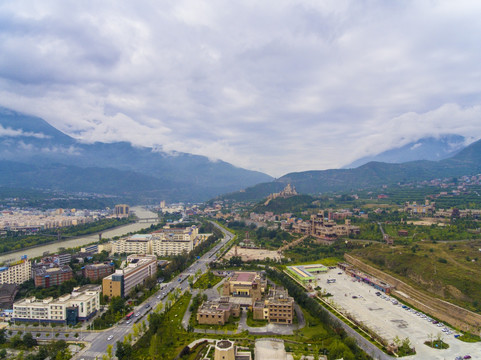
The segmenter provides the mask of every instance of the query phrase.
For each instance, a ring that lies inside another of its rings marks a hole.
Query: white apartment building
[[[112,242],[112,253],[149,254],[153,254],[159,256],[170,256],[192,251],[199,235],[197,226],[192,226],[187,228],[169,228],[160,230],[148,235],[135,235],[131,237]]]
[[[39,322],[75,324],[79,321],[87,321],[96,314],[100,307],[100,300],[101,286],[97,285],[87,285],[74,289],[73,293],[62,296],[55,300],[51,297],[42,300],[38,300],[34,297],[26,298],[14,303],[12,321],[18,321]]]
[[[112,252],[122,254],[122,253],[133,254],[152,254],[152,235],[149,234],[145,235],[137,234],[130,237],[125,238],[112,242]]]
[[[27,258],[26,256],[22,256],[21,260],[0,268],[0,284],[21,284],[26,281],[32,278],[31,262]]]

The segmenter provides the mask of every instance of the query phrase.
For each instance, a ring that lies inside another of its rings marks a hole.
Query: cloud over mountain
[[[370,1],[288,1],[238,2],[190,0],[97,2],[49,1],[35,2],[26,0],[0,3],[0,105],[45,118],[59,129],[85,142],[104,141],[131,141],[134,145],[162,146],[163,150],[194,153],[224,160],[239,166],[263,171],[278,176],[290,171],[339,167],[362,157],[405,145],[424,137],[453,134],[480,139],[481,45],[478,35],[481,31],[481,4],[470,1],[406,1],[402,2]]]

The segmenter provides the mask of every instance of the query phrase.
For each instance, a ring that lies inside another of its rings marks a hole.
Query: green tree
[[[130,343],[124,341],[124,343],[117,341],[117,349],[115,353],[115,355],[118,359],[119,360],[130,360],[133,356],[133,349]]]
[[[111,359],[113,358],[113,346],[112,344],[108,344],[107,347],[106,351],[107,351],[108,358]]]
[[[37,341],[32,335],[29,331],[28,333],[25,333],[23,337],[23,342],[26,347],[30,349],[31,348],[37,345]]]

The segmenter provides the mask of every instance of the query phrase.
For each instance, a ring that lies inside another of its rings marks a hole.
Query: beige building
[[[229,303],[228,300],[221,299],[220,301],[212,301],[204,302],[198,310],[197,315],[197,323],[202,324],[223,325],[229,321],[230,317],[240,317],[240,305],[238,304]]]
[[[135,235],[112,242],[112,253],[123,254],[123,253],[130,254],[152,254],[152,235],[135,234]]]
[[[332,220],[325,220],[323,212],[316,215],[311,215],[310,221],[300,221],[292,225],[292,228],[294,232],[313,236],[323,240],[335,240],[340,237],[344,236],[348,236],[351,234],[358,234],[360,231],[360,227],[351,225],[350,220],[345,218],[345,224],[338,224]]]
[[[154,255],[131,255],[127,257],[127,265],[122,269],[117,270],[112,274],[104,278],[102,282],[103,295],[110,298],[116,296],[125,297],[138,285],[142,285],[148,278],[156,276],[157,264],[157,257]]]
[[[26,256],[22,256],[22,259],[16,262],[12,263],[0,268],[0,284],[21,284],[26,281],[32,278],[31,262],[27,258]]]
[[[163,229],[152,233],[153,238],[152,245],[152,253],[158,256],[169,256],[181,254],[183,252],[189,252],[193,250],[195,241],[199,234],[198,229],[195,225],[187,228],[175,228]]]
[[[142,254],[153,254],[159,256],[171,256],[178,255],[184,252],[188,252],[192,251],[194,247],[201,242],[204,237],[198,233],[198,228],[195,226],[184,228],[171,228],[163,229],[147,235],[134,235],[130,237],[122,239],[112,242],[112,253]]]
[[[254,301],[261,299],[261,295],[265,292],[266,286],[267,285],[266,280],[261,277],[260,273],[256,272],[234,272],[230,279],[225,281],[223,285],[223,296],[244,297],[250,298]]]
[[[75,324],[79,321],[87,321],[96,314],[100,307],[100,299],[101,287],[98,285],[86,285],[76,289],[70,294],[64,295],[55,300],[51,297],[39,301],[35,297],[25,298],[13,304],[13,316],[12,320],[17,321],[43,322],[60,323]]]
[[[235,346],[233,341],[227,340],[217,340],[215,345],[214,356],[214,360],[251,360],[252,358],[250,351],[240,351],[239,347]],[[269,359],[272,360],[274,359]]]
[[[125,204],[118,204],[120,205],[115,205],[114,213],[116,217],[122,218],[123,217],[128,217],[129,215],[129,206]]]
[[[253,306],[253,318],[257,320],[267,320],[271,323],[288,324],[292,324],[294,317],[294,299],[288,295],[287,291],[283,289],[271,289],[268,295],[264,301],[256,301]]]

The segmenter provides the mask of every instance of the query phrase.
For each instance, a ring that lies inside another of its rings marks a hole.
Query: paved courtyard
[[[350,315],[382,337],[390,342],[397,336],[401,339],[409,338],[412,344],[416,349],[417,355],[407,358],[411,359],[453,359],[457,356],[471,355],[472,359],[481,359],[481,343],[466,343],[454,338],[455,331],[450,336],[441,330],[446,327],[430,322],[420,314],[404,309],[401,304],[394,305],[395,299],[388,297],[375,295],[379,291],[364,282],[353,281],[354,279],[338,269],[330,269],[327,273],[315,275],[315,284],[334,296],[326,298],[334,303],[335,307]],[[449,344],[450,348],[445,350],[437,350],[424,345],[425,341],[430,339],[431,334],[435,339],[440,334],[444,342]],[[335,279],[335,282],[327,283],[328,279]]]

